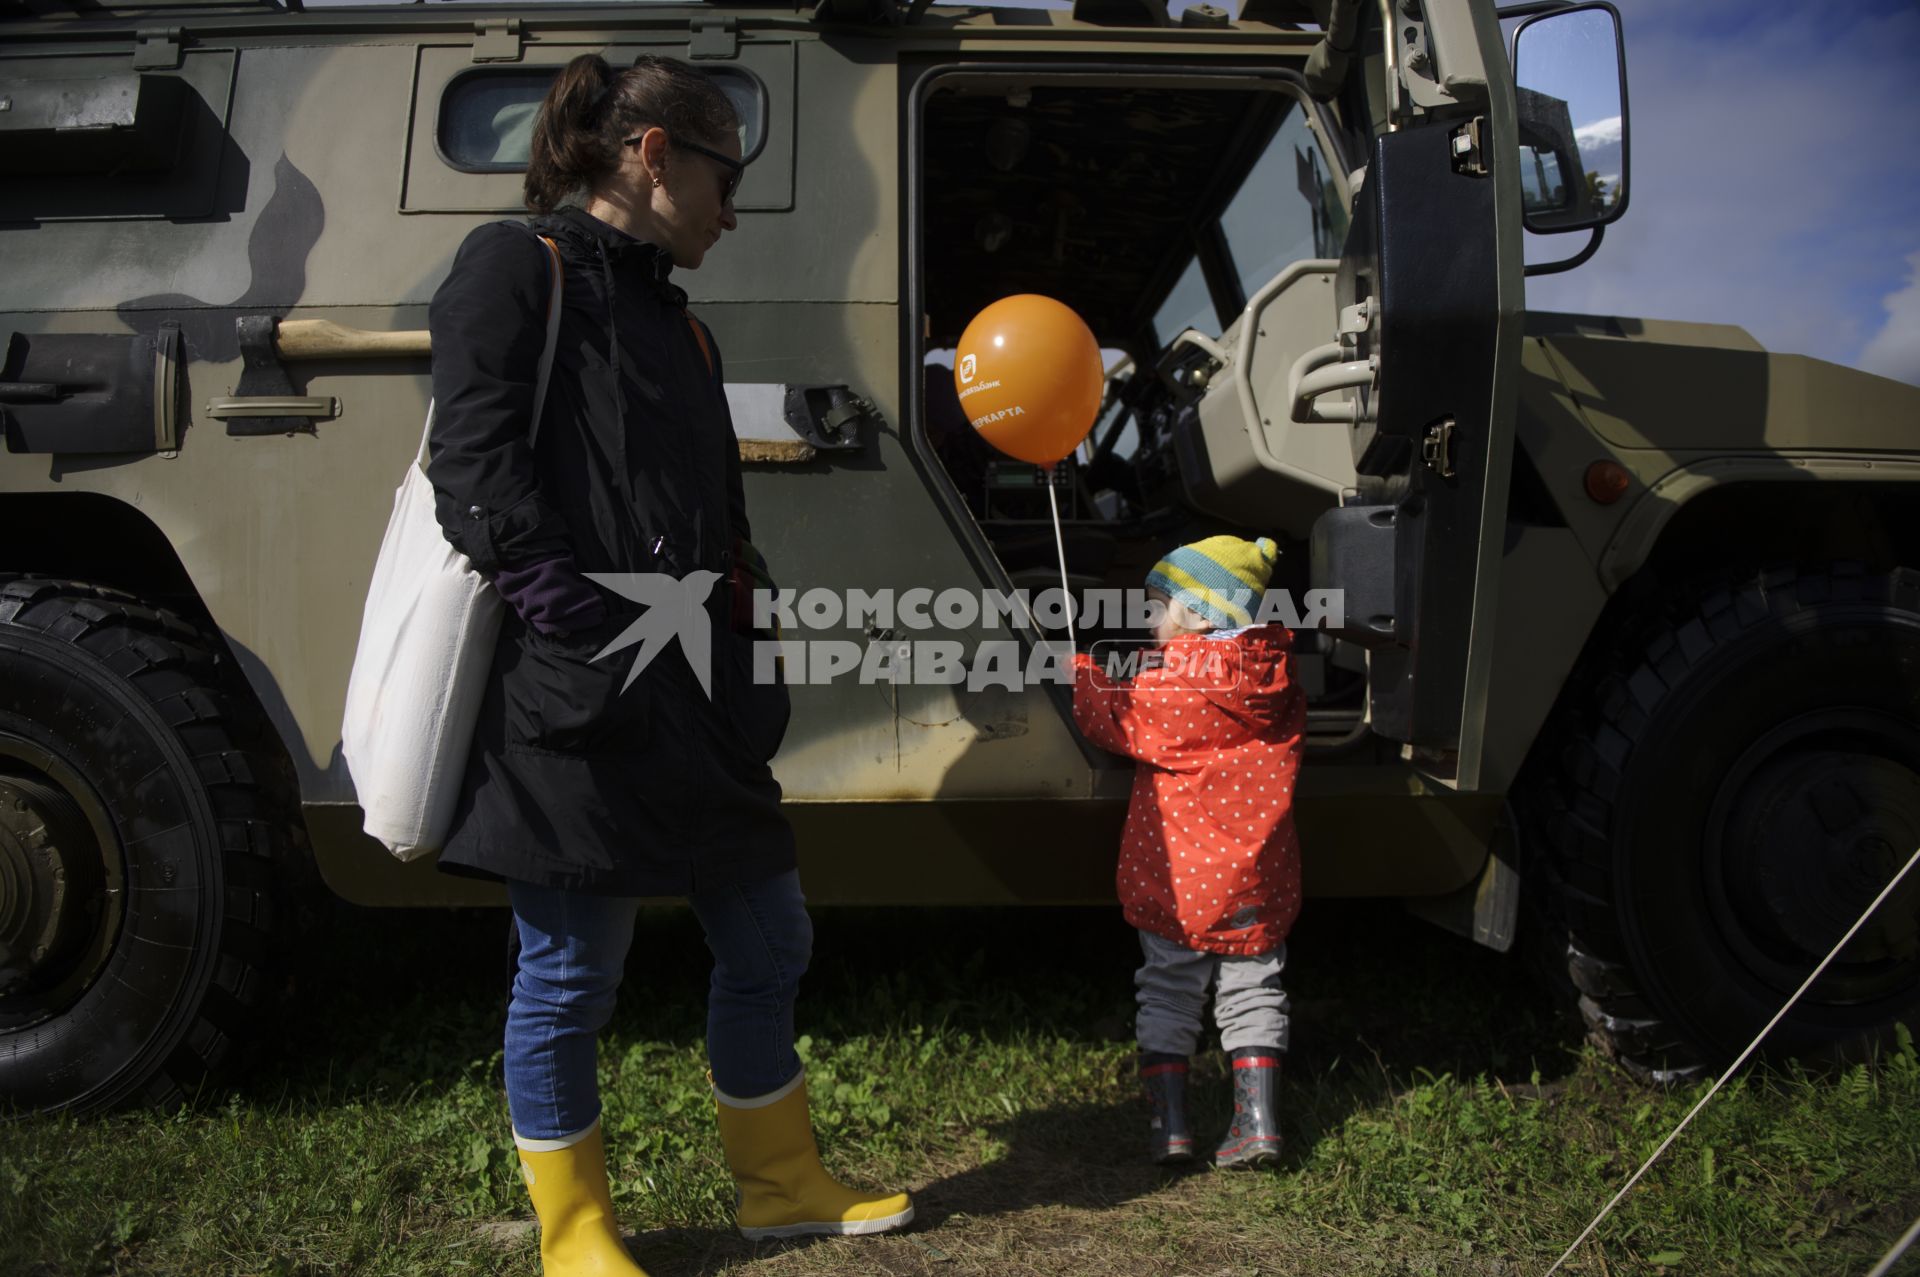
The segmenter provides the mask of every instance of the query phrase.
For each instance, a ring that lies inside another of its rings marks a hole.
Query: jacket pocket
[[[620,627],[611,623],[562,638],[543,636],[526,626],[513,638],[516,648],[514,664],[504,672],[507,747],[510,752],[528,752],[579,757],[642,754],[649,748],[653,734],[646,679],[623,688],[634,655],[630,648],[593,660]]]
[[[755,683],[755,641],[762,635],[742,635],[727,631],[722,640],[726,670],[726,696],[722,708],[736,738],[755,761],[764,763],[777,754],[792,715],[788,687],[780,680],[777,666],[770,672],[773,682]]]

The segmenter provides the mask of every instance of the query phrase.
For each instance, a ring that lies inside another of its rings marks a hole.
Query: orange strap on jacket
[[[682,311],[695,338],[708,367],[710,375],[714,375],[716,369],[713,355],[702,325],[692,315],[690,311]]]

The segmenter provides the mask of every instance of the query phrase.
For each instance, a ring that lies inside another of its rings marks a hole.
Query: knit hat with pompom
[[[1258,598],[1267,588],[1279,551],[1273,539],[1262,537],[1253,542],[1227,535],[1207,538],[1171,551],[1155,565],[1146,578],[1148,588],[1159,590],[1220,629],[1233,629],[1251,625]]]

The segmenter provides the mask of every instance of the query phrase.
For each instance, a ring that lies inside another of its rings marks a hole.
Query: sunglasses
[[[714,161],[722,167],[721,188],[721,200],[724,205],[732,200],[744,175],[745,163],[698,144],[670,138],[670,144],[696,153]],[[623,145],[633,145],[639,143],[644,135],[636,135],[625,139]]]

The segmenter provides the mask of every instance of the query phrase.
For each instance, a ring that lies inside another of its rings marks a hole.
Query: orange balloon
[[[1041,465],[1054,465],[1073,451],[1091,430],[1103,398],[1104,371],[1097,341],[1083,320],[1068,306],[1042,295],[1022,294],[1002,298],[983,309],[964,330],[956,352],[955,383],[963,409],[978,433],[998,450],[1019,459]]]

